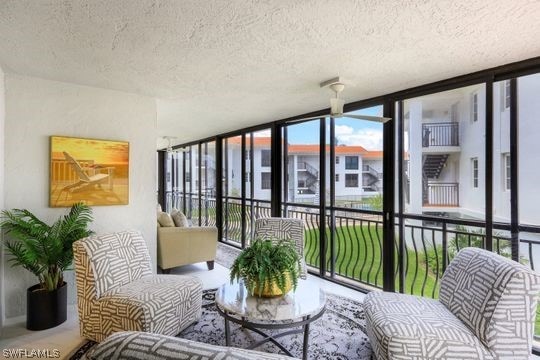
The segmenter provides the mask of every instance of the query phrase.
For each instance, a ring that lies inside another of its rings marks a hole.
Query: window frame
[[[271,150],[269,149],[261,149],[261,167],[271,167]],[[265,154],[269,154],[267,156],[263,155]]]
[[[471,160],[471,174],[472,188],[474,189],[478,189],[479,187],[479,164],[478,157],[472,157]]]
[[[261,190],[271,190],[272,181],[271,180],[271,172],[269,171],[262,171],[260,172],[261,176],[261,182],[260,186]],[[265,179],[265,176],[269,177]],[[266,185],[268,186],[263,186]]]
[[[349,156],[345,156],[345,169],[348,170],[359,170],[359,156],[355,155],[351,155]],[[354,160],[356,161],[351,161]]]
[[[345,187],[348,188],[358,188],[359,186],[359,174],[355,173],[347,173],[349,174],[345,174]],[[357,184],[355,185],[351,185],[351,181],[355,182]]]

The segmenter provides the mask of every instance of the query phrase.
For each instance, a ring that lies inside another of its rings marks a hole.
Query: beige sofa
[[[217,227],[161,227],[157,226],[157,263],[164,273],[169,273],[171,268],[199,262],[206,262],[209,270],[213,270],[218,237]]]

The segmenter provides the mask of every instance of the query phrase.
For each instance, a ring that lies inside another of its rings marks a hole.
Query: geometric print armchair
[[[466,248],[461,250],[446,270],[441,280],[439,300],[430,299],[401,294],[381,292],[372,292],[366,296],[364,303],[366,318],[366,328],[375,355],[378,360],[397,359],[528,359],[531,352],[538,296],[540,289],[540,276],[525,266],[486,250],[475,248]]]
[[[258,218],[255,222],[254,238],[262,240],[272,240],[276,242],[283,239],[292,241],[300,258],[300,276],[302,279],[306,279],[307,273],[307,269],[304,256],[304,222],[302,219],[290,218]]]
[[[177,275],[153,275],[149,253],[142,235],[134,230],[103,235],[95,235],[77,241],[73,244],[80,332],[82,337],[98,342],[102,341],[112,333],[120,331],[141,331],[174,336],[200,318],[202,309],[202,284],[197,278]]]

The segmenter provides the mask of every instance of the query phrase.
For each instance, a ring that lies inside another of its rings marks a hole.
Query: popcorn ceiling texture
[[[50,79],[143,94],[158,98],[158,125],[160,134],[177,135],[181,142],[327,107],[330,93],[317,87],[320,81],[340,74],[356,86],[347,88],[344,97],[349,101],[362,99],[445,78],[540,55],[540,5],[540,1],[522,0],[447,0],[361,0],[281,0],[269,1],[241,0],[188,1],[158,0],[95,0],[91,1],[3,0],[0,5],[0,62],[6,71]]]

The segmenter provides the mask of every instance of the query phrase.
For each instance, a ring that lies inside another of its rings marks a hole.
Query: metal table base
[[[226,346],[231,346],[230,331],[230,321],[238,324],[244,328],[248,329],[263,336],[263,339],[249,346],[248,349],[254,349],[267,342],[271,342],[275,345],[288,356],[294,357],[277,339],[285,336],[303,333],[303,342],[302,359],[307,360],[309,341],[309,335],[310,323],[320,318],[323,314],[325,310],[324,306],[319,313],[314,316],[306,316],[302,318],[302,320],[286,323],[257,323],[248,321],[244,318],[239,318],[235,316],[235,314],[223,310],[218,306],[216,306],[218,313],[225,319],[225,328]],[[285,329],[296,328],[298,327],[302,327],[298,329],[293,329],[273,335],[268,334],[260,329]]]

